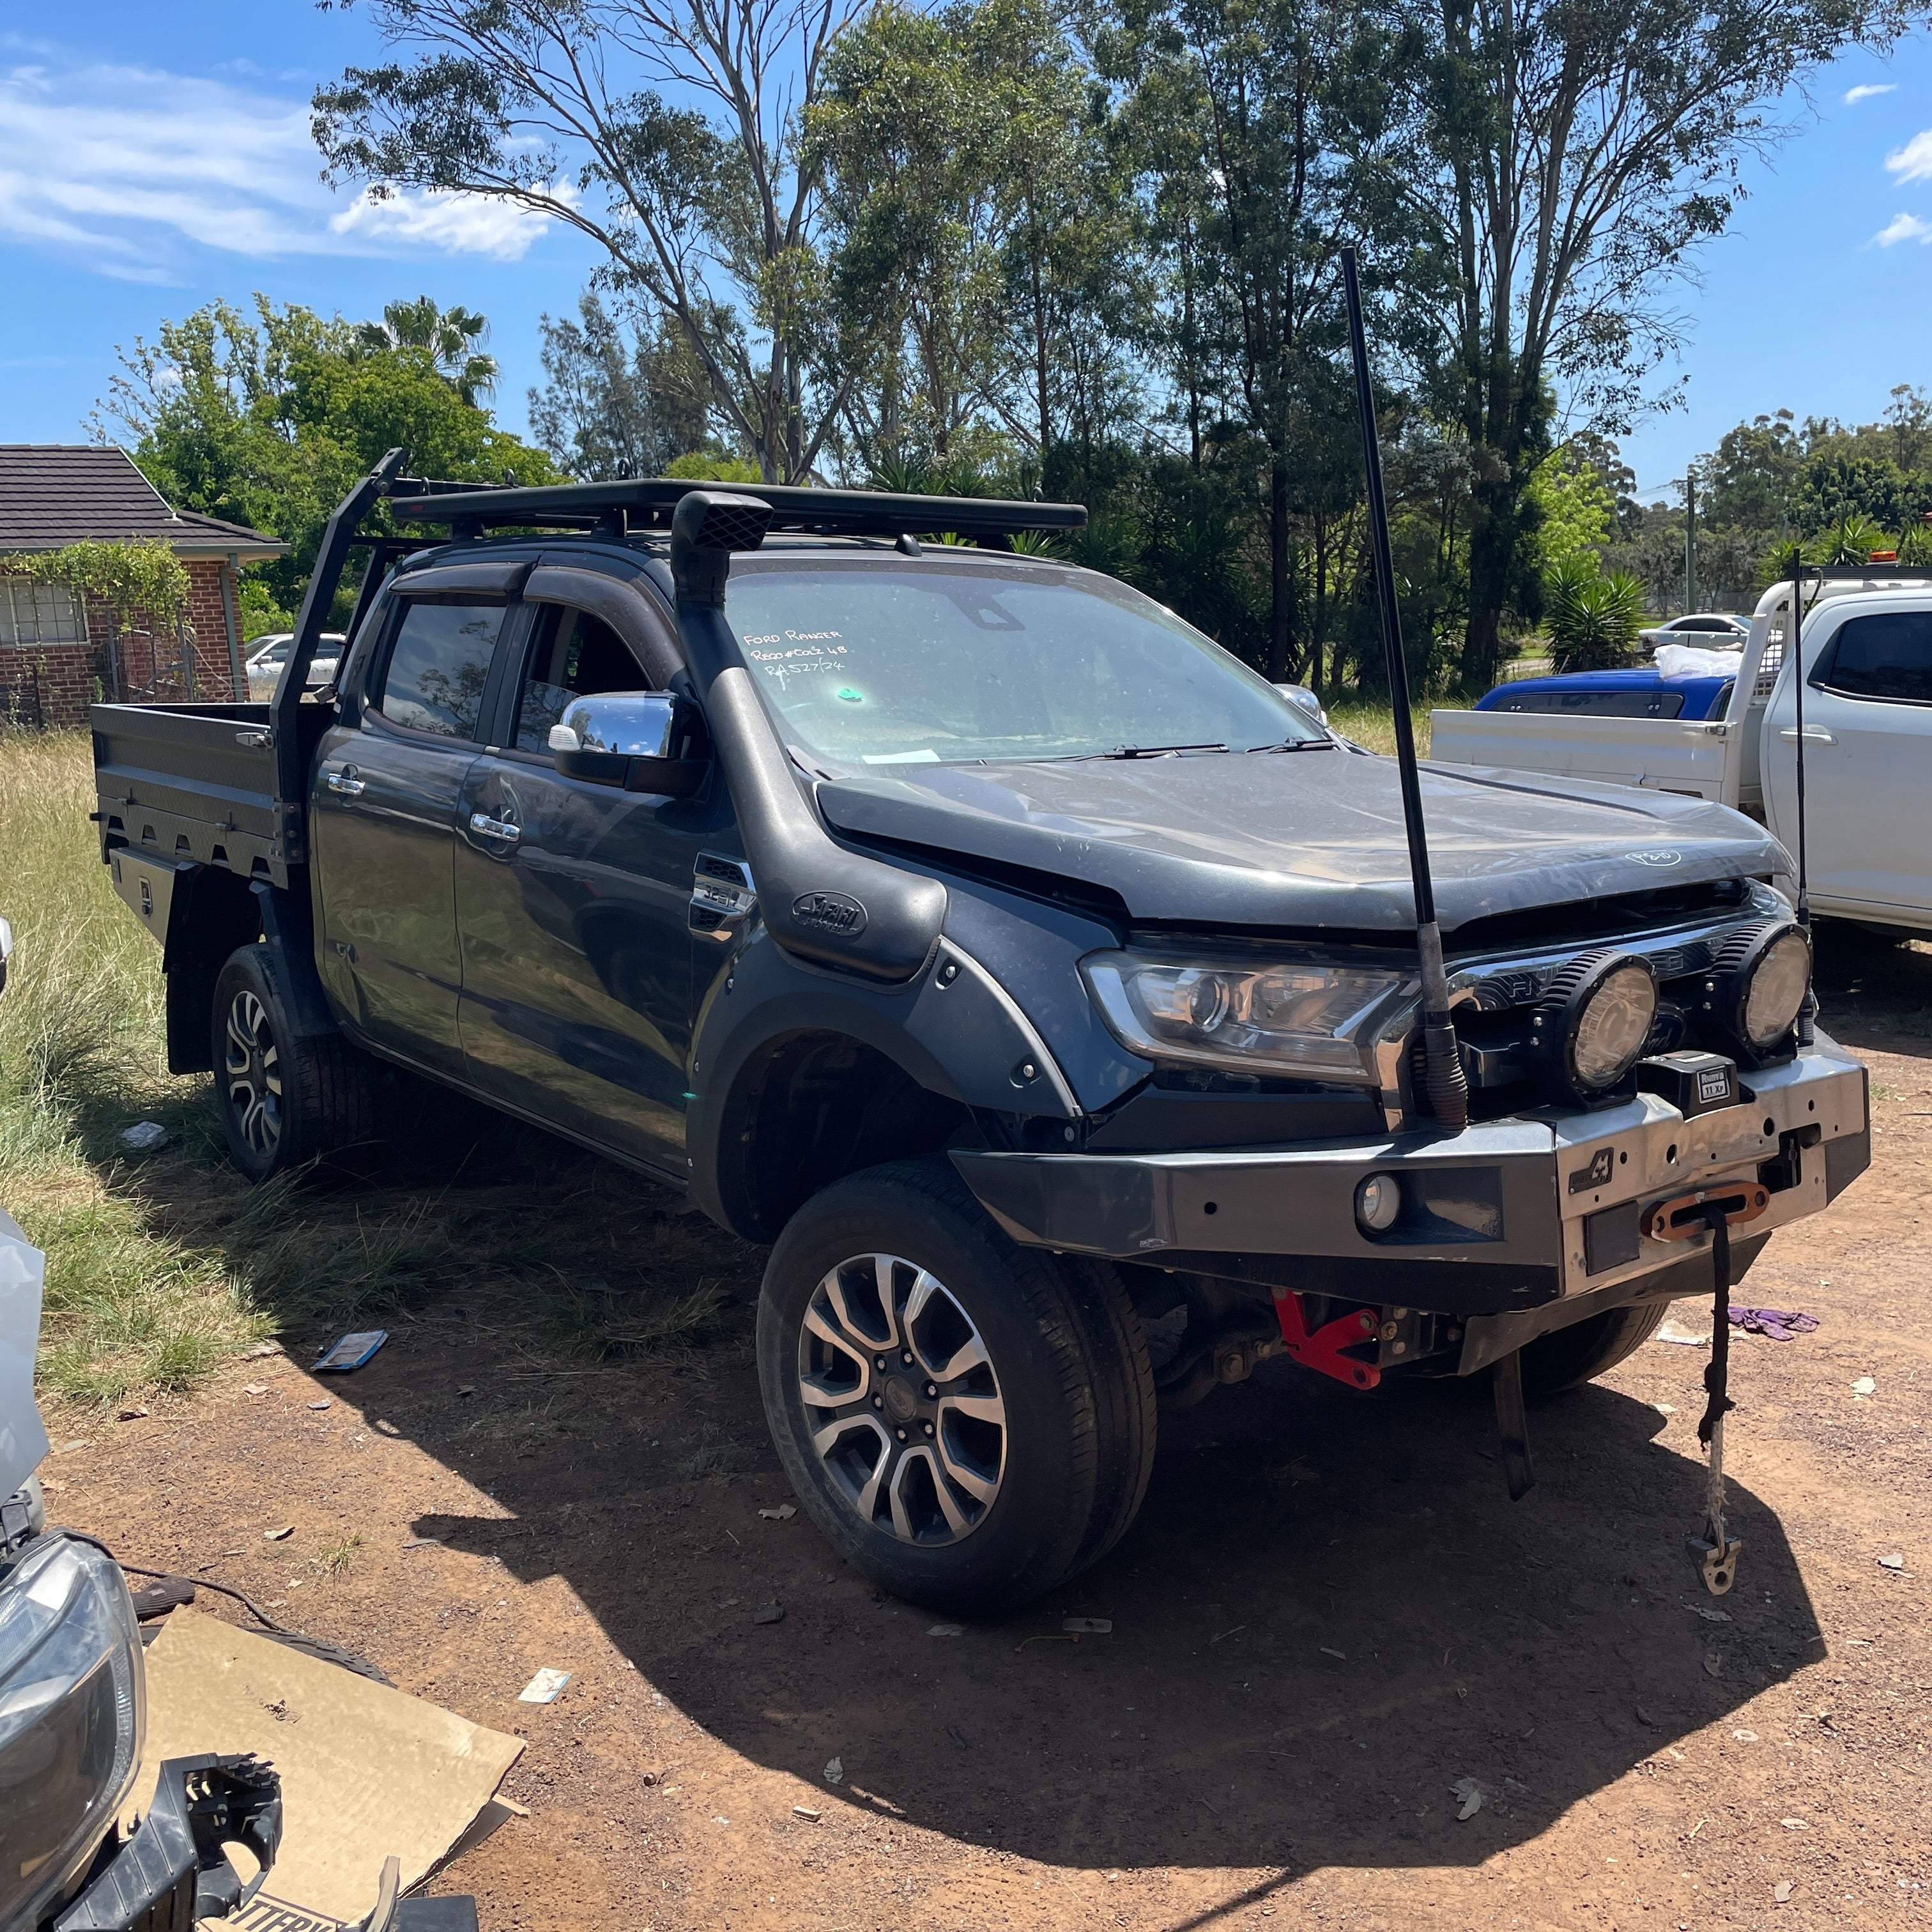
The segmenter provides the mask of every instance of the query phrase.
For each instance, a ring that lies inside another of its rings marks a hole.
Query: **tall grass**
[[[152,1117],[169,1127],[178,1160],[208,1147],[208,1126],[198,1096],[165,1076],[159,951],[114,895],[87,816],[94,806],[89,742],[85,734],[0,732],[0,910],[13,927],[16,947],[0,1003],[0,1200],[48,1257],[40,1375],[46,1387],[68,1396],[113,1401],[141,1387],[181,1388],[230,1351],[258,1338],[268,1326],[218,1253],[184,1242],[163,1228],[130,1186],[131,1158],[121,1158],[118,1137],[129,1124]]]
[[[759,1258],[648,1184],[556,1142],[479,1114],[428,1167],[386,1167],[366,1186],[314,1186],[298,1176],[250,1191],[228,1162],[206,1080],[166,1074],[160,952],[113,892],[87,817],[94,804],[88,736],[0,731],[0,914],[12,922],[16,946],[0,1003],[0,1202],[49,1257],[39,1375],[44,1399],[112,1403],[141,1390],[184,1390],[225,1358],[272,1334],[305,1344],[374,1318],[406,1320],[435,1296],[460,1283],[466,1303],[493,1304],[550,1350],[604,1357],[689,1348],[728,1327],[720,1312],[754,1279]],[[136,1156],[119,1139],[127,1126],[146,1118],[169,1130],[164,1148]]]

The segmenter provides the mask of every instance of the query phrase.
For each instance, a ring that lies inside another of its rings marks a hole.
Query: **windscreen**
[[[1055,759],[1210,746],[1238,752],[1326,740],[1318,724],[1274,687],[1171,613],[1115,581],[1089,572],[1040,566],[1021,571],[936,560],[899,565],[870,557],[850,563],[815,560],[808,566],[745,570],[731,578],[727,610],[759,688],[788,740],[824,760],[854,766]]]

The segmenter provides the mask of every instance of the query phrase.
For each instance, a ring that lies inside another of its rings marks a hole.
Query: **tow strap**
[[[1696,1432],[1700,1443],[1708,1452],[1704,1534],[1686,1539],[1709,1593],[1720,1597],[1732,1588],[1742,1541],[1727,1537],[1725,1520],[1726,1491],[1723,1460],[1724,1418],[1736,1406],[1728,1394],[1729,1295],[1730,1287],[1730,1248],[1726,1202],[1713,1200],[1700,1204],[1700,1212],[1712,1233],[1712,1256],[1714,1277],[1712,1352],[1702,1378],[1708,1400]]]

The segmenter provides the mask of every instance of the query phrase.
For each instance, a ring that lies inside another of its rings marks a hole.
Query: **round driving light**
[[[1384,1232],[1394,1224],[1400,1209],[1400,1186],[1394,1175],[1374,1174],[1361,1182],[1356,1190],[1354,1206],[1357,1220],[1365,1232]]]
[[[1630,1068],[1640,1052],[1655,1016],[1658,998],[1654,979],[1647,964],[1631,959],[1604,976],[1588,995],[1578,1013],[1570,1049],[1572,1066],[1580,1084],[1598,1090],[1615,1084]]]
[[[1732,933],[1719,949],[1707,980],[1704,1006],[1725,1048],[1749,1065],[1784,1056],[1792,1048],[1792,1036],[1811,982],[1812,956],[1808,936],[1790,921],[1771,920]]]
[[[1604,948],[1577,957],[1562,970],[1550,984],[1534,1021],[1537,1042],[1544,1056],[1546,1088],[1557,1100],[1588,1102],[1610,1093],[1624,1081],[1643,1050],[1658,1014],[1656,978],[1648,962],[1634,954]]]

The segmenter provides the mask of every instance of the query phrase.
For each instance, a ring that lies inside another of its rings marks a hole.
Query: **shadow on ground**
[[[1528,1838],[1641,1762],[1823,1654],[1814,1616],[1776,1519],[1749,1495],[1736,1494],[1732,1526],[1750,1549],[1746,1584],[1712,1622],[1684,1546],[1701,1515],[1700,1468],[1654,1442],[1664,1418],[1649,1406],[1594,1388],[1537,1412],[1540,1486],[1520,1505],[1508,1502],[1486,1404],[1454,1388],[1360,1396],[1285,1364],[1168,1424],[1148,1504],[1122,1546],[1089,1574],[1020,1616],[934,1637],[935,1615],[885,1599],[833,1556],[802,1516],[778,1526],[757,1515],[788,1495],[763,1439],[750,1366],[740,1360],[707,1384],[703,1409],[735,1425],[738,1477],[692,1481],[689,1460],[656,1473],[629,1418],[607,1408],[590,1440],[534,1454],[458,1450],[456,1466],[514,1518],[424,1517],[415,1531],[502,1563],[523,1580],[560,1575],[614,1641],[674,1702],[732,1749],[851,1803],[1004,1852],[1082,1867],[1472,1864]],[[433,1394],[380,1361],[357,1391],[368,1412],[450,1456]],[[1471,1776],[1488,1789],[1479,1814],[1458,1822],[1451,1784]],[[1111,1618],[1112,1634],[1068,1639],[1066,1615]],[[759,1627],[752,1610],[780,1602],[783,1622]],[[822,1771],[837,1756],[847,1781],[827,1791]],[[661,1406],[636,1424],[669,1430]]]
[[[933,1636],[937,1616],[884,1598],[832,1554],[805,1519],[759,1516],[789,1500],[760,1414],[743,1302],[761,1260],[635,1177],[530,1134],[472,1143],[432,1131],[382,1190],[342,1187],[305,1209],[322,1249],[430,1204],[443,1244],[397,1304],[397,1342],[353,1381],[356,1405],[486,1492],[507,1515],[423,1516],[414,1532],[502,1564],[524,1581],[560,1576],[616,1646],[668,1699],[730,1749],[850,1804],[1002,1852],[1085,1868],[1471,1866],[1534,1837],[1570,1809],[1823,1654],[1818,1624],[1777,1517],[1734,1486],[1731,1525],[1748,1546],[1741,1588],[1718,1606],[1702,1593],[1684,1545],[1702,1520],[1702,1470],[1654,1407],[1595,1386],[1532,1412],[1539,1486],[1511,1505],[1480,1391],[1438,1385],[1359,1395],[1283,1363],[1163,1424],[1160,1456],[1139,1521],[1102,1564],[1021,1616]],[[1826,931],[1819,948],[1824,1024],[1852,1042],[1932,1056],[1932,953]],[[246,1227],[237,1238],[296,1353],[322,1334],[314,1282],[286,1294]],[[184,1162],[142,1177],[158,1211],[206,1215],[212,1178]],[[725,1286],[718,1322],[664,1330],[662,1310],[700,1275]],[[1451,1784],[1469,1778],[1486,1788],[1480,1810],[1460,1822]],[[1112,1634],[1069,1638],[1066,1616],[1110,1618]]]

